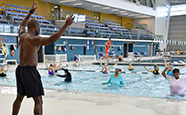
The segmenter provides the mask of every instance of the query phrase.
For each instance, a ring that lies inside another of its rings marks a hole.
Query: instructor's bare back
[[[39,36],[40,29],[39,22],[37,20],[33,19],[29,19],[30,16],[29,15],[24,19],[26,20],[28,16],[28,21],[23,21],[20,27],[19,32],[19,41],[20,55],[19,54],[20,62],[19,66],[37,66],[38,61],[38,57],[37,53],[40,47],[40,46],[44,45],[48,45],[53,43],[57,41],[63,33],[67,27],[71,25],[74,21],[74,16],[71,16],[66,19],[66,22],[64,26],[57,32],[49,37],[43,37]],[[26,32],[26,28],[25,30],[26,25],[28,28],[28,32]]]

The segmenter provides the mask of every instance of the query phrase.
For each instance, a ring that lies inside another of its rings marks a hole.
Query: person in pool
[[[71,74],[68,69],[66,69],[62,68],[63,71],[64,69],[65,75],[61,75],[57,74],[57,76],[64,78],[65,78],[65,82],[71,82],[72,80]]]
[[[169,67],[166,73],[168,75],[174,77],[173,71],[174,67],[170,62],[169,64],[168,62],[167,67]]]
[[[164,58],[165,67],[166,66],[170,67],[167,71],[167,73],[166,74],[170,76],[174,77],[173,71],[174,67],[170,61],[167,65],[166,62],[166,58]],[[183,66],[177,69],[179,69],[180,70],[186,67],[186,65],[184,66]]]
[[[100,63],[100,64],[102,68],[102,72],[103,74],[107,74],[109,69],[108,66],[107,62],[106,64],[105,62],[104,67],[102,63]]]
[[[174,67],[171,63],[172,62],[167,63],[166,57],[164,57],[164,63],[166,68],[166,66],[170,67],[167,71],[167,73],[166,74],[170,76],[174,77],[173,71]]]
[[[51,76],[55,75],[55,69],[53,65],[54,64],[50,64],[50,65],[49,67],[46,63],[46,66],[48,70],[48,74]]]
[[[131,63],[129,63],[129,65],[128,70],[131,71],[135,70],[135,67],[131,65],[133,64]]]
[[[73,66],[77,67],[81,64],[79,64],[79,61],[80,60],[76,59],[73,64]]]
[[[123,86],[124,84],[124,80],[123,79],[119,74],[119,72],[122,70],[118,68],[115,69],[115,73],[113,76],[112,74],[108,82],[104,83],[101,84],[104,85],[109,85],[107,84],[116,85]]]
[[[122,57],[123,59],[123,54],[121,53],[118,57],[118,61],[123,61],[123,60]]]
[[[186,82],[186,78],[180,78],[180,73],[179,69],[175,68],[173,71],[174,77],[172,77],[166,74],[166,72],[170,67],[170,65],[166,65],[168,66],[163,70],[162,74],[166,80],[167,79],[169,81],[170,93],[171,96],[175,95],[184,96],[185,96],[185,91],[184,86]]]
[[[0,77],[6,77],[7,76],[6,73],[8,70],[8,65],[6,70],[5,68],[5,65],[0,65]]]
[[[154,68],[154,70],[150,70],[146,68],[146,66],[143,67],[149,72],[151,72],[155,75],[159,75],[160,73],[159,72],[159,68],[155,63]]]

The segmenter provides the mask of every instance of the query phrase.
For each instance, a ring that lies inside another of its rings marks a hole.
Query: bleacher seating
[[[20,6],[8,4],[6,4],[5,3],[1,5],[6,6],[7,11],[8,10],[12,10],[22,12],[28,13],[30,9],[31,8]],[[41,13],[35,12],[33,13],[39,15]],[[5,8],[5,7],[4,6],[4,8]],[[12,7],[13,7],[13,8],[12,9]],[[21,9],[20,10],[20,8],[21,8]],[[23,11],[23,9],[24,9],[24,10]]]
[[[90,30],[95,30],[95,33],[95,34],[92,33],[94,32],[88,32],[91,33],[87,36],[94,35],[95,37],[107,37],[120,38],[125,37],[125,38],[131,38],[131,36],[127,35],[128,36],[126,37],[126,35],[124,36],[123,37],[121,33],[129,33],[129,31],[130,30],[126,29],[119,24],[115,23],[112,21],[108,20],[104,20],[104,22],[102,23],[98,21],[93,20],[92,21],[90,17],[87,17],[86,20],[86,28]],[[97,31],[98,34],[96,34]],[[136,36],[135,38],[137,38]]]
[[[30,9],[31,8],[20,6],[8,4],[2,4],[2,6],[0,6],[0,10],[1,9],[4,11],[2,16],[1,14],[0,17],[0,24],[10,24],[8,23],[12,21],[16,22],[16,21],[20,23],[21,20],[22,22],[25,16],[26,16]],[[37,19],[38,21],[41,25],[41,33],[46,34],[52,34],[52,33],[57,31],[58,29],[53,25],[51,21],[47,20],[46,19],[44,16],[40,16],[38,12],[34,12],[34,14],[30,17]],[[10,26],[1,26],[6,30],[2,32],[8,32],[15,33],[13,32],[17,33],[18,27],[18,25],[14,25]]]
[[[3,18],[5,16],[1,15],[0,14],[0,18]]]
[[[96,20],[92,20],[90,17],[86,17],[85,28],[86,29],[76,28],[69,28],[65,31],[64,35],[69,36],[76,36],[95,37],[103,37],[108,38],[108,37],[124,39],[143,39],[147,40],[149,39],[153,39],[152,36],[148,35],[141,35],[133,34],[127,29],[119,24],[109,20],[104,20],[101,22]],[[5,10],[3,15],[0,15],[0,24],[4,25],[0,27],[3,29],[4,28],[3,32],[6,32],[17,33],[18,29],[18,26],[20,23],[22,21],[29,11],[30,8],[26,7],[8,4],[3,4],[3,6],[0,6],[0,10],[1,9]],[[56,26],[52,24],[52,21],[47,20],[46,17],[38,15],[41,13],[36,12],[30,17],[37,19],[40,24],[41,28],[41,34],[48,35],[52,34],[57,31],[59,30]],[[13,21],[17,23],[17,25],[11,25],[12,20]]]
[[[146,35],[142,34],[140,35],[140,39],[151,40],[154,38],[150,35]]]

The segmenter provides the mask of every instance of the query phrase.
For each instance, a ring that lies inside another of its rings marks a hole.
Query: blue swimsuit
[[[117,77],[116,77],[113,75],[112,74],[108,82],[105,83],[108,84],[115,85],[119,85],[123,86],[124,85],[124,81],[122,77],[120,75]]]

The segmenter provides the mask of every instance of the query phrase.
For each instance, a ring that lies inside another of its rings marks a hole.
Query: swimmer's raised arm
[[[100,66],[103,68],[104,67],[101,61],[100,62]]]
[[[66,20],[65,24],[63,26],[59,31],[49,37],[34,36],[31,40],[32,43],[36,45],[48,45],[53,43],[57,41],[62,35],[67,28],[68,27],[74,22],[74,20],[75,16],[71,15],[72,16],[69,16]]]
[[[153,64],[157,67],[160,67],[156,64]]]
[[[55,68],[56,70],[61,68],[62,66],[62,64],[60,64]]]
[[[146,66],[143,67],[149,72],[153,72],[153,70],[150,70],[146,68]]]
[[[26,32],[26,28],[25,28],[29,19],[30,19],[31,15],[35,12],[38,7],[38,4],[36,0],[33,4],[31,9],[28,15],[25,17],[20,26],[18,34],[19,34],[20,37],[23,33],[25,33]]]
[[[167,65],[166,58],[165,56],[164,58],[164,65],[166,66]]]
[[[163,70],[162,75],[163,75],[165,79],[167,79],[166,72],[169,68],[168,66]]]

